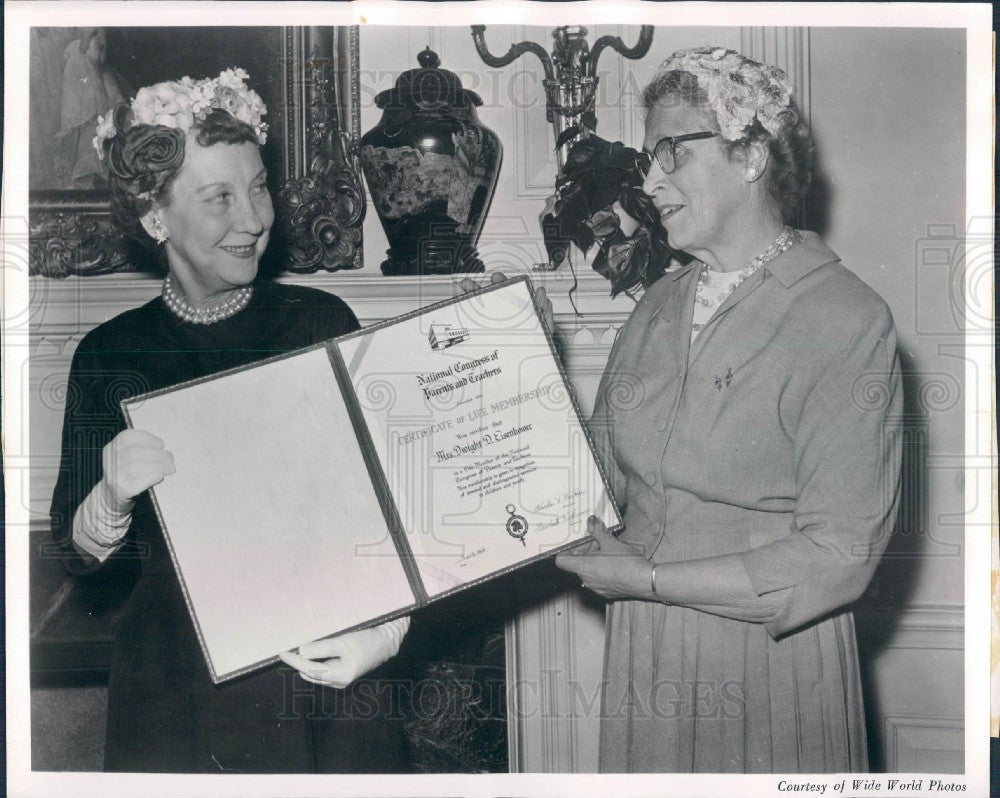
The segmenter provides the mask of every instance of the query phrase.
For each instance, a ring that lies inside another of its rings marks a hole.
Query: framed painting
[[[355,27],[271,27],[33,27],[30,34],[29,203],[32,274],[60,278],[145,270],[149,268],[112,224],[107,178],[92,142],[97,118],[133,96],[140,87],[185,76],[211,77],[238,65],[250,74],[249,84],[268,105],[269,136],[262,150],[278,217],[265,269],[300,272],[362,267],[361,224],[366,206],[355,149],[360,134],[358,32]]]

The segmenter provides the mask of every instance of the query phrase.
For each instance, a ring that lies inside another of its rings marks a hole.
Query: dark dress
[[[118,623],[109,683],[105,770],[175,772],[408,772],[409,755],[401,716],[392,704],[392,660],[345,691],[313,685],[286,666],[277,665],[220,685],[212,683],[148,493],[137,498],[126,542],[99,570],[108,573],[138,572],[137,581]],[[171,313],[160,298],[104,323],[86,335],[75,353],[68,384],[60,470],[52,506],[52,530],[68,568],[80,574],[91,569],[72,547],[72,519],[77,507],[101,477],[101,450],[125,425],[118,405],[122,399],[319,342],[358,329],[357,319],[342,300],[319,290],[266,283],[257,288],[248,306],[232,318],[207,326],[184,323]]]

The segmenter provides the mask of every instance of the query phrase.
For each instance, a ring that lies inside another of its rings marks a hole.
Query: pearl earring
[[[748,172],[747,176],[749,180],[756,180],[759,175],[759,171],[756,167],[752,167]]]

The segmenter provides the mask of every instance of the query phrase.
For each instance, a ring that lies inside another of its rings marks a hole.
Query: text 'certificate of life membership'
[[[425,589],[431,598],[586,537],[587,517],[597,515],[610,529],[621,524],[525,280],[519,280],[340,340],[338,345]]]
[[[162,439],[178,470],[152,489],[153,499],[213,678],[217,683],[273,662],[279,653],[315,639],[394,618],[450,593],[555,553],[587,538],[587,517],[597,515],[613,531],[622,524],[525,278],[519,278],[296,352],[124,401],[128,423]]]

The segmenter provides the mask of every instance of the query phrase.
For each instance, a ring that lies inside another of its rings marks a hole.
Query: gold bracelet
[[[653,595],[655,596],[657,595],[656,582],[656,569],[657,565],[655,562],[652,566],[651,575],[651,587]]]

